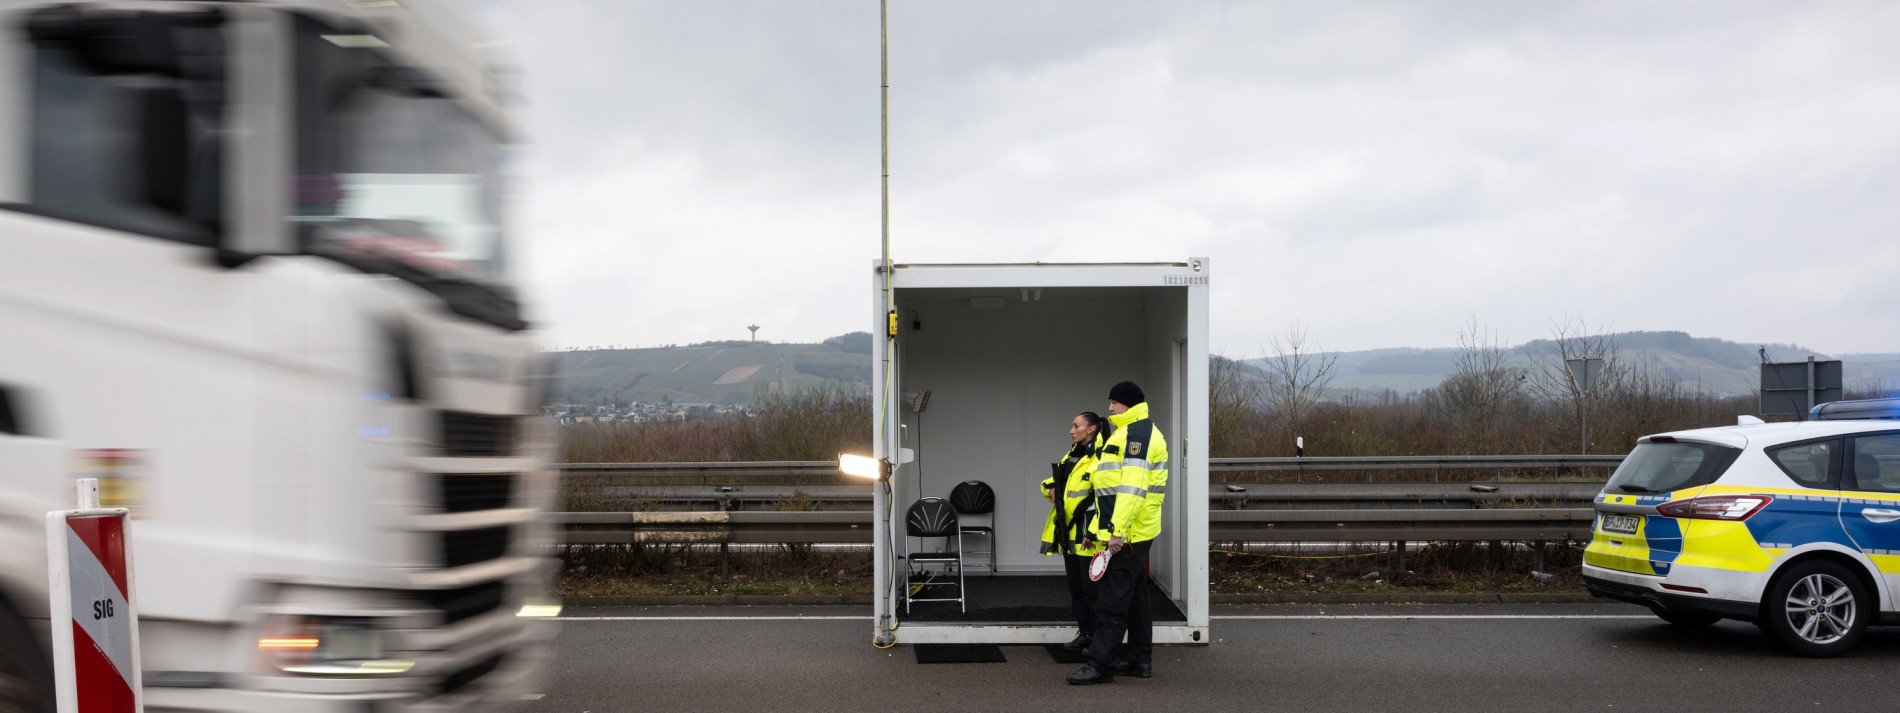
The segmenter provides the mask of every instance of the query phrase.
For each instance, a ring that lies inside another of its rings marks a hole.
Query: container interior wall
[[[907,393],[932,392],[922,414],[903,407],[904,446],[916,450],[916,462],[898,469],[894,477],[896,527],[902,532],[902,513],[921,496],[945,497],[964,480],[983,480],[997,493],[995,556],[1001,573],[1061,573],[1061,561],[1039,554],[1040,537],[1050,508],[1038,486],[1069,447],[1068,426],[1077,412],[1092,411],[1107,417],[1107,392],[1116,381],[1135,380],[1145,389],[1156,422],[1173,446],[1175,401],[1180,392],[1182,357],[1187,327],[1186,290],[1179,288],[1047,288],[1026,298],[1016,289],[900,289],[897,293],[901,331],[898,340],[898,388]],[[1178,580],[1184,572],[1171,538],[1164,534],[1150,568],[1163,588],[1178,600],[1186,590]],[[1182,520],[1182,499],[1168,499],[1164,533]],[[935,549],[941,541],[900,538],[899,547]],[[966,551],[987,549],[990,543],[977,538],[965,543]]]
[[[1188,554],[1184,548],[1183,525],[1190,499],[1181,496],[1186,489],[1179,478],[1187,472],[1187,427],[1183,418],[1192,412],[1184,407],[1189,391],[1187,387],[1188,309],[1186,289],[1148,290],[1143,297],[1146,316],[1144,335],[1144,378],[1138,382],[1143,388],[1150,408],[1150,416],[1161,431],[1168,445],[1170,478],[1164,506],[1162,533],[1150,547],[1150,572],[1160,587],[1178,601],[1185,600]]]

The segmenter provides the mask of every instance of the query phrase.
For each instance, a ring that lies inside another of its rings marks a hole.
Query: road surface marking
[[[599,617],[555,617],[556,621],[805,621],[838,620],[869,621],[871,616],[601,616]]]
[[[1650,619],[1655,617],[1648,615],[1449,615],[1327,615],[1215,615],[1209,618],[1217,620],[1303,620],[1358,619],[1376,620],[1399,619],[1488,620],[1511,619],[1539,620],[1546,619]]]
[[[1643,620],[1655,618],[1651,615],[1455,615],[1395,614],[1390,615],[1214,615],[1209,618],[1216,620],[1268,621],[1273,620],[1406,620],[1411,619],[1456,620]],[[575,616],[571,617],[555,617],[559,621],[869,621],[871,616],[599,616],[593,617]]]

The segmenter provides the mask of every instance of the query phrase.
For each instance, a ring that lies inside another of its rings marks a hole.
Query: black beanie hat
[[[1145,395],[1139,386],[1130,381],[1124,381],[1112,386],[1109,395],[1109,399],[1129,407],[1135,406],[1145,402]]]

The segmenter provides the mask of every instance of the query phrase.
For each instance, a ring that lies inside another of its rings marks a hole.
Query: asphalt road
[[[1311,711],[1817,711],[1892,710],[1900,696],[1900,628],[1875,628],[1855,651],[1839,659],[1802,659],[1776,652],[1752,625],[1732,621],[1696,631],[1667,625],[1636,606],[1610,604],[1453,605],[1217,606],[1210,646],[1157,648],[1154,677],[1094,686],[1068,686],[1062,677],[1078,666],[1054,663],[1041,647],[1005,646],[1007,664],[917,664],[909,646],[880,651],[869,644],[871,627],[864,607],[613,608],[568,610],[558,642],[560,649],[545,692],[524,707],[535,712],[704,711],[1213,711],[1242,710]]]

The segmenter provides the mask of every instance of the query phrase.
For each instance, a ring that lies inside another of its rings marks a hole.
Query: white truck
[[[543,592],[552,569],[543,512],[556,492],[550,429],[538,419],[548,375],[510,289],[510,239],[498,214],[509,134],[503,88],[479,38],[424,0],[0,2],[0,711],[51,711],[45,512],[73,507],[75,478],[99,477],[107,506],[130,506],[146,711],[421,711],[498,709],[534,691],[553,633]]]

